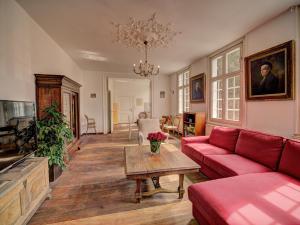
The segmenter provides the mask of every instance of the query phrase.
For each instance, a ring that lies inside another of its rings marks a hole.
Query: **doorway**
[[[151,97],[150,80],[146,79],[117,78],[108,78],[108,87],[110,94],[110,100],[111,104],[110,108],[111,128],[110,130],[113,130],[113,126],[121,124],[126,124],[135,122],[138,118],[138,114],[141,112],[151,112],[150,103]]]

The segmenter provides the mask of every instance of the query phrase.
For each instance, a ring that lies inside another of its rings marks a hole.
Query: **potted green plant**
[[[53,103],[50,107],[48,107],[44,110],[45,114],[43,118],[37,122],[37,131],[38,149],[36,153],[36,156],[48,157],[49,169],[49,180],[53,181],[58,178],[61,174],[66,165],[64,159],[66,155],[65,146],[67,142],[72,140],[73,136],[72,132],[67,123],[65,117],[62,113],[58,111],[58,107],[57,103]]]

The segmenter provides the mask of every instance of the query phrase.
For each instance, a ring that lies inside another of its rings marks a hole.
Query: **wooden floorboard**
[[[197,225],[196,221],[191,217],[191,211],[190,213],[191,203],[186,200],[178,203],[173,203],[167,204],[160,206],[146,208],[111,214],[100,216],[91,217],[82,219],[68,221],[56,223],[52,225],[106,225],[114,225],[118,224],[127,225],[155,225],[159,224],[168,225]]]
[[[52,198],[45,201],[30,221],[28,225],[59,224],[120,224],[139,224],[143,225],[152,224],[196,224],[193,220],[191,206],[187,198],[187,192],[182,200],[178,200],[178,194],[159,194],[142,200],[141,204],[136,204],[134,196],[135,186],[135,182],[126,178],[124,171],[124,157],[123,152],[124,146],[137,143],[135,132],[131,141],[128,140],[128,133],[126,128],[120,127],[113,134],[105,135],[90,135],[84,136],[82,141],[81,150],[77,152],[62,175],[55,183],[51,184],[52,192]],[[161,177],[161,182],[162,186],[173,189],[178,187],[178,175]],[[197,174],[192,174],[185,177],[184,187],[205,179]],[[149,180],[144,183],[143,188],[145,190],[153,189],[152,182]],[[138,221],[137,218],[142,218],[145,213],[145,220]],[[178,140],[173,139],[173,144],[178,145]]]

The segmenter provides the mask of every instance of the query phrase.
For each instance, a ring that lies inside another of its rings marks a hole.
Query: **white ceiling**
[[[161,74],[169,74],[185,67],[199,58],[208,54],[241,37],[252,29],[272,18],[293,5],[300,4],[300,0],[16,0],[46,32],[67,52],[82,69],[124,73],[131,72],[132,64],[144,58],[143,53],[112,42],[112,27],[111,22],[126,23],[130,15],[137,19],[148,19],[153,12],[157,12],[157,20],[163,23],[172,22],[174,30],[182,32],[168,48],[162,49],[155,49],[150,52],[150,62],[161,65]],[[84,58],[86,52],[90,55],[94,54],[94,58],[107,61],[98,61]]]

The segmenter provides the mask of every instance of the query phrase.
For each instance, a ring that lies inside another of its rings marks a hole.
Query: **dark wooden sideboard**
[[[58,104],[59,111],[63,113],[66,117],[67,122],[72,130],[74,137],[73,141],[68,144],[67,149],[70,156],[77,150],[80,149],[79,142],[80,144],[80,89],[81,85],[78,83],[63,75],[36,74],[35,73],[36,93],[36,100],[37,114],[38,120],[44,116],[44,109],[46,108],[55,102]]]

